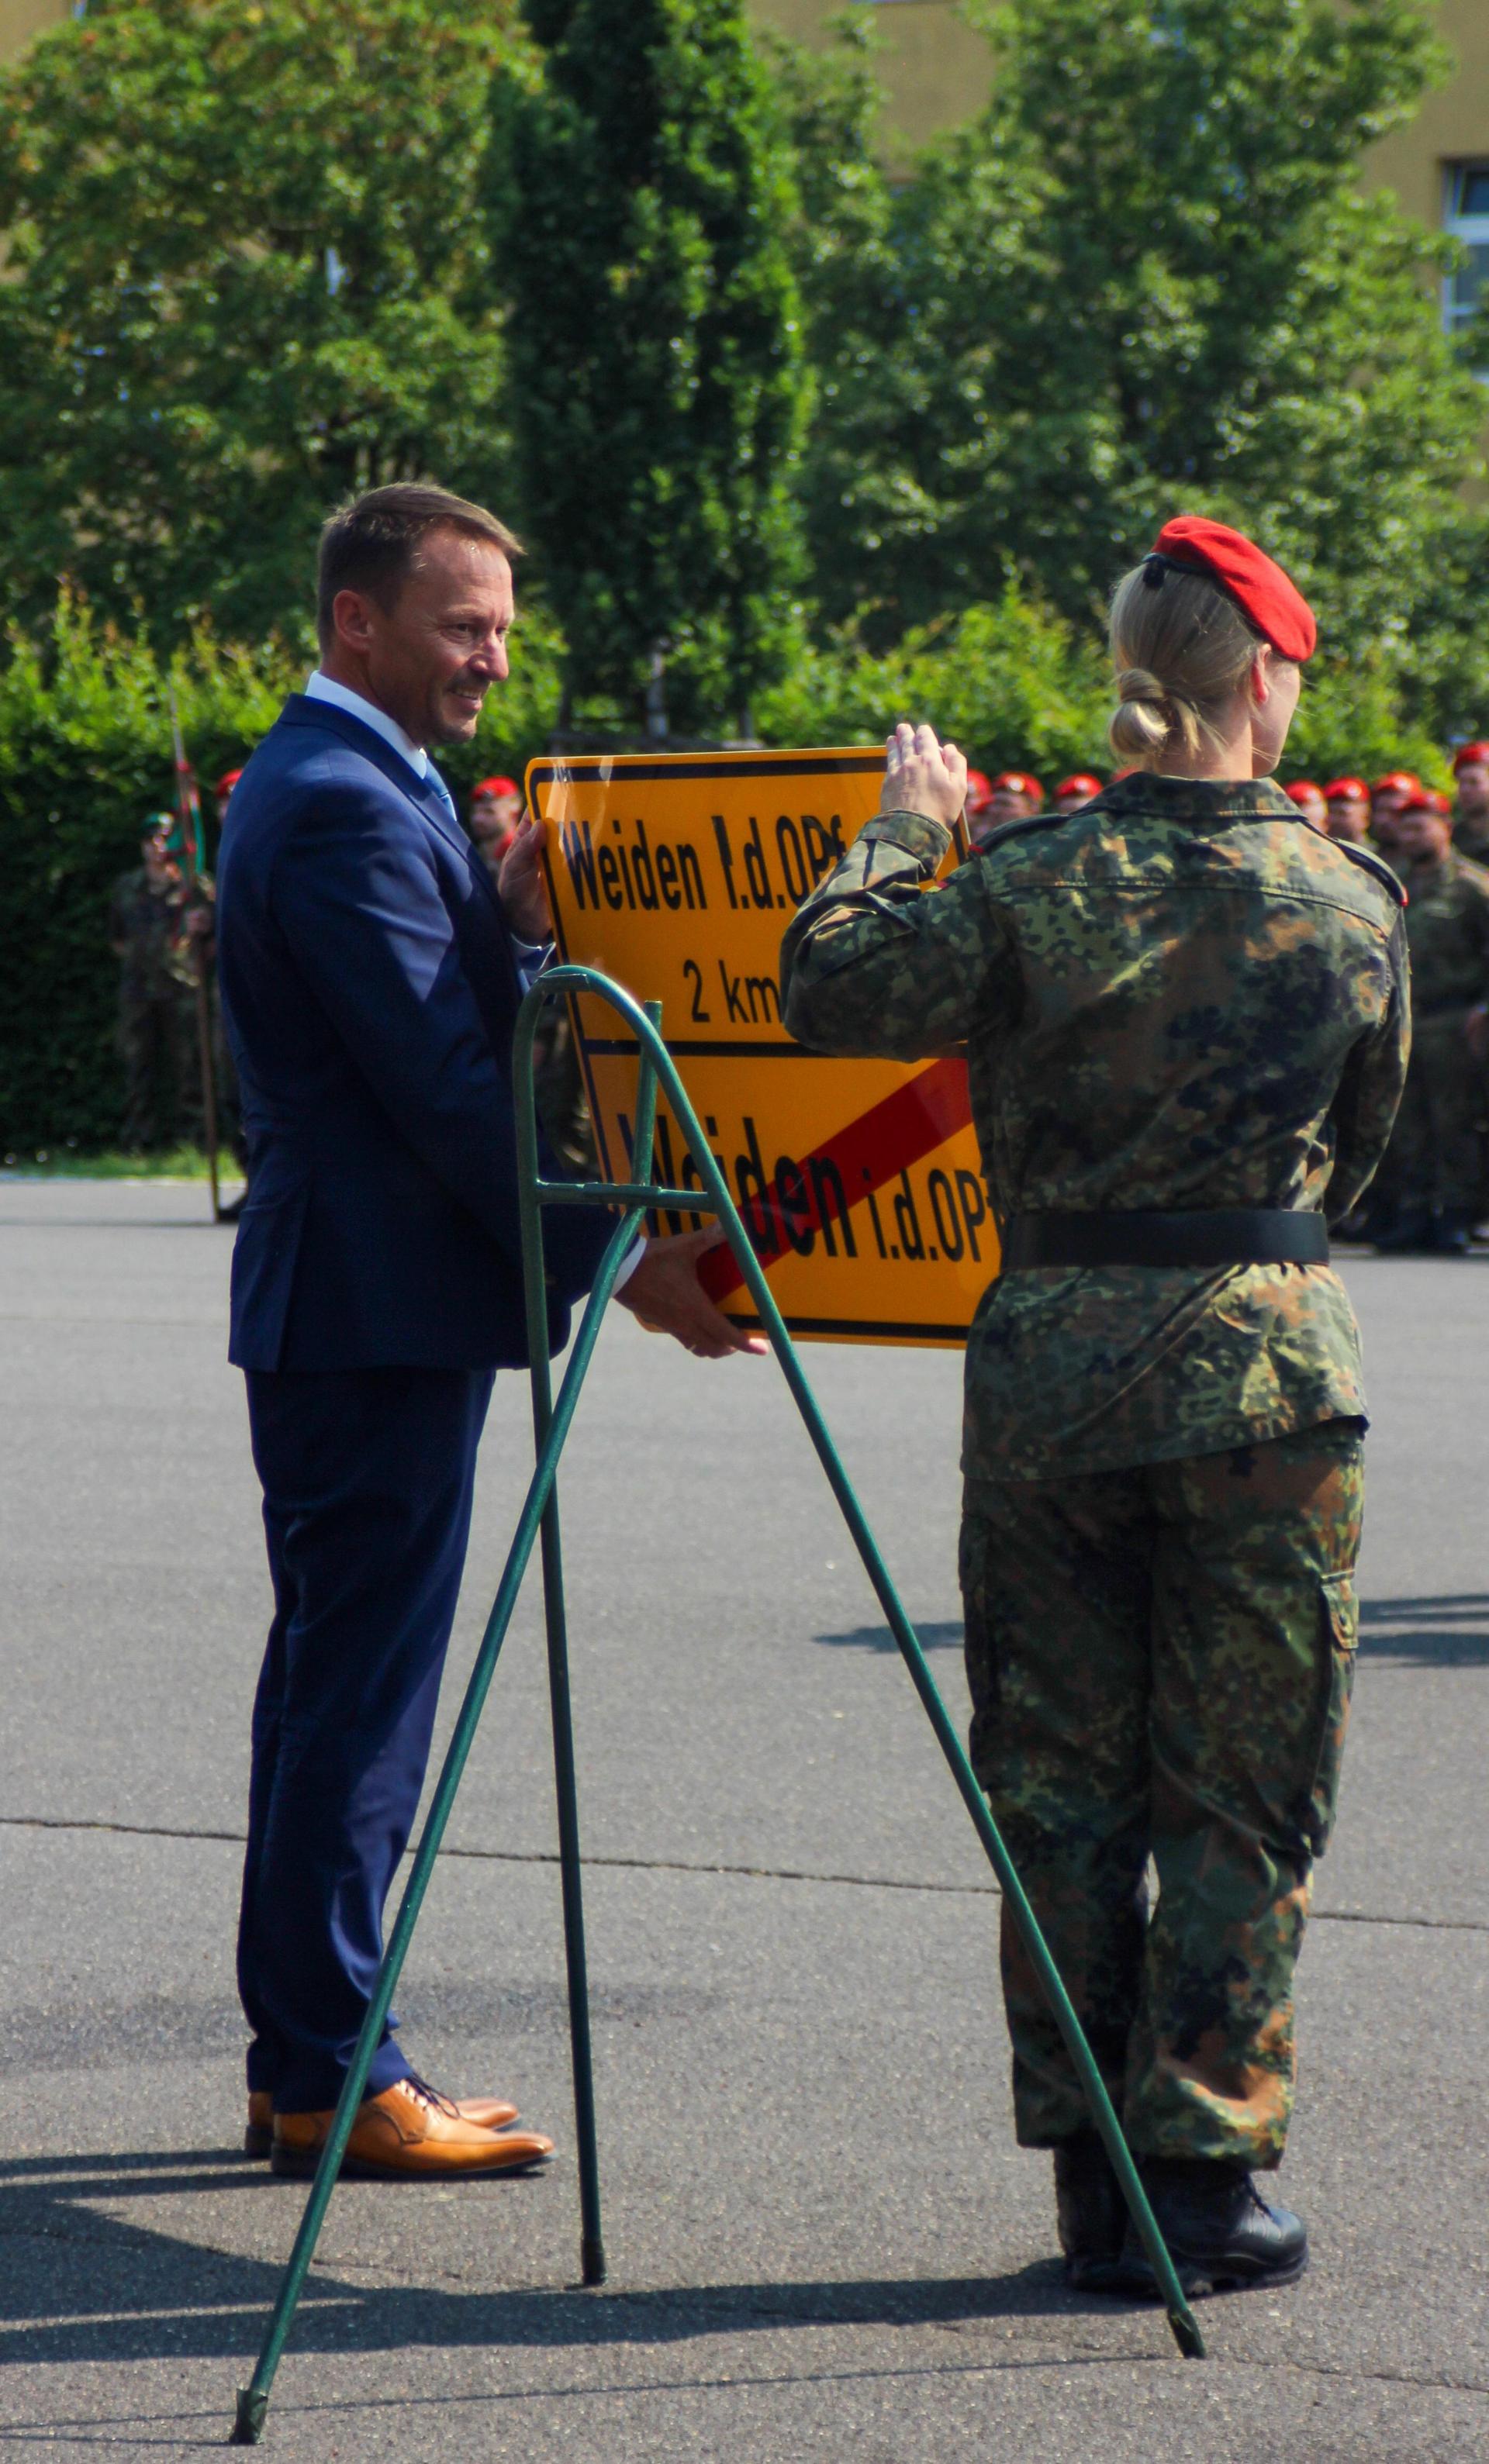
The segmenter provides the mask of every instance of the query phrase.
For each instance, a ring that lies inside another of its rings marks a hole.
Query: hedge
[[[305,646],[231,647],[202,631],[166,666],[145,642],[99,625],[66,594],[42,636],[12,637],[0,663],[0,1158],[26,1158],[40,1149],[107,1147],[117,1143],[123,1089],[114,1044],[118,974],[105,933],[112,881],[134,863],[146,816],[169,803],[172,778],[167,687],[173,678],[189,753],[204,785],[242,761],[311,664]],[[912,633],[889,655],[872,655],[851,630],[814,647],[803,640],[785,679],[757,701],[754,723],[766,742],[780,746],[875,741],[901,715],[930,720],[984,768],[1031,767],[1050,785],[1068,769],[1105,766],[1109,694],[1096,626],[1083,635],[1010,583],[997,600]],[[1443,784],[1447,772],[1438,749],[1400,724],[1391,680],[1383,669],[1335,667],[1311,674],[1288,753],[1290,775],[1410,765]],[[561,713],[561,644],[542,613],[524,616],[514,637],[512,677],[492,693],[474,742],[439,757],[457,793],[493,769],[521,777],[527,759],[547,748]]]

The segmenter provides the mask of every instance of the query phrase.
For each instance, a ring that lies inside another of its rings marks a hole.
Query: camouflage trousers
[[[1282,2153],[1295,2084],[1293,1978],[1308,1904],[1312,1860],[1323,1849],[1333,1817],[1358,1637],[1353,1577],[1362,1515],[1362,1423],[1342,1419],[1229,1452],[1070,1479],[968,1485],[961,1541],[967,1663],[973,1705],[971,1757],[1135,2151],[1277,2165]],[[1000,1941],[1018,2140],[1050,2146],[1078,2128],[1087,2111],[1078,2079],[1006,1909]],[[1159,1891],[1149,1903],[1149,1858]]]
[[[1485,1109],[1484,1071],[1464,1040],[1465,1009],[1415,1018],[1409,1069],[1388,1153],[1376,1180],[1389,1191],[1402,1212],[1430,1207],[1477,1214],[1481,1179],[1479,1123]]]
[[[130,1151],[167,1147],[190,1134],[200,1119],[200,1099],[195,1073],[194,1022],[188,996],[174,990],[160,999],[121,995],[116,1044],[125,1071],[125,1105],[121,1142]]]

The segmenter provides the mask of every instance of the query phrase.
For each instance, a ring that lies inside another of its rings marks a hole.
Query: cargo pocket
[[[1345,1741],[1348,1724],[1358,1650],[1358,1608],[1352,1573],[1323,1577],[1320,1589],[1320,1713],[1310,1778],[1300,1810],[1300,1829],[1314,1857],[1323,1855],[1336,1814]]]

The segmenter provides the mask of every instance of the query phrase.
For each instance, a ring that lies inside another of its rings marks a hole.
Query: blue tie
[[[461,825],[455,803],[445,782],[433,762],[429,762],[425,776],[425,783],[432,788],[445,808],[451,820],[458,829]]]

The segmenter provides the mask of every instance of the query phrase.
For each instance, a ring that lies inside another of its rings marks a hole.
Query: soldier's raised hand
[[[951,827],[963,810],[967,789],[967,760],[952,742],[941,743],[930,725],[900,722],[887,741],[886,775],[880,802],[880,811],[906,810],[935,818]]]

